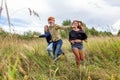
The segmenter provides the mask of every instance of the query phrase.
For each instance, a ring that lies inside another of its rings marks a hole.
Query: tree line
[[[114,35],[110,32],[104,31],[97,31],[94,27],[90,28],[87,27],[85,23],[84,24],[85,31],[88,36],[88,37],[99,36],[112,36]],[[12,34],[12,36],[16,36],[17,38],[24,39],[28,39],[28,40],[33,38],[33,35],[40,35],[40,33],[38,32],[27,31],[29,32],[24,32],[22,35],[15,33]],[[68,38],[69,33],[70,29],[68,30],[62,30],[60,31],[62,38]],[[9,35],[11,33],[9,33],[5,31],[1,28],[0,29],[0,35],[3,37],[5,37]],[[64,20],[62,23],[63,26],[70,26],[72,23],[72,21],[70,20]],[[119,29],[117,36],[120,36],[120,31]]]
[[[86,34],[90,37],[95,36],[112,36],[114,35],[110,32],[104,31],[97,31],[94,27],[90,28],[87,27],[85,23],[84,22],[84,26]],[[62,29],[61,34],[63,38],[67,38],[70,30],[64,31],[66,30],[63,31]],[[72,21],[70,20],[64,20],[62,24],[62,25],[66,26],[70,26],[72,23]],[[120,29],[119,31],[117,35],[120,35]]]

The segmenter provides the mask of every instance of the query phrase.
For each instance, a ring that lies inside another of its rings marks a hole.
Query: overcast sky
[[[103,30],[112,31],[115,35],[120,28],[120,0],[6,0],[6,3],[7,1],[10,16],[11,22],[14,26],[15,27],[11,27],[17,32],[22,33],[25,31],[31,30],[32,31],[38,31],[43,33],[43,26],[47,24],[47,18],[50,16],[54,16],[56,19],[56,23],[61,25],[62,21],[68,19],[75,20],[77,19],[83,21],[89,28],[94,27],[98,30]],[[4,4],[3,6],[3,10],[0,19],[0,26],[4,27],[2,28],[8,31],[9,29],[7,23],[6,14]],[[40,15],[40,19],[37,17],[33,15],[30,16],[30,14],[28,8],[35,11],[36,12]],[[1,5],[1,1],[0,3]]]

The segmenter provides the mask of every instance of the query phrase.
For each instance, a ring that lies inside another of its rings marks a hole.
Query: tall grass
[[[55,64],[53,61],[48,55],[46,51],[46,47],[47,45],[45,40],[44,39],[26,40],[21,40],[15,37],[11,38],[8,37],[4,38],[1,37],[0,40],[0,80],[120,80],[120,41],[119,37],[95,37],[89,38],[88,43],[84,43],[85,48],[85,52],[86,58],[80,69],[78,69],[75,63],[74,54],[73,56],[70,45],[67,39],[63,41],[64,43],[62,48],[65,53],[65,56],[61,55],[59,59]]]

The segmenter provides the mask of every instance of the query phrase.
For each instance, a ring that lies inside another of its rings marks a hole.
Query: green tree
[[[94,28],[96,27],[93,27],[90,29],[87,27],[85,23],[83,23],[84,25],[85,31],[88,36],[113,36],[111,32],[103,31],[105,32],[99,31],[98,31]],[[71,30],[61,30],[61,34],[62,38],[68,38],[69,32]],[[72,24],[71,20],[67,19],[69,20],[64,20],[62,24],[62,25],[66,26],[70,26]],[[118,34],[120,35],[120,30]]]
[[[117,35],[120,36],[120,30],[119,30]]]
[[[99,34],[97,30],[93,27],[90,29],[89,28],[90,35],[94,36],[98,36]]]
[[[9,33],[5,31],[0,27],[0,35],[3,37],[5,37],[9,35]]]
[[[62,38],[68,38],[69,33],[70,29],[66,30],[61,30],[61,34]],[[71,20],[64,20],[62,24],[64,26],[70,26],[71,24]]]
[[[64,20],[62,24],[62,25],[67,26],[71,25],[71,20]]]

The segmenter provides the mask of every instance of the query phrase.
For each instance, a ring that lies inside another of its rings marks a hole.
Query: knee
[[[79,61],[81,60],[79,56],[76,56],[76,60]]]
[[[80,60],[83,61],[84,61],[84,58],[82,56]]]
[[[85,58],[84,54],[83,56],[82,54],[80,57],[80,61],[81,59],[83,61]]]

